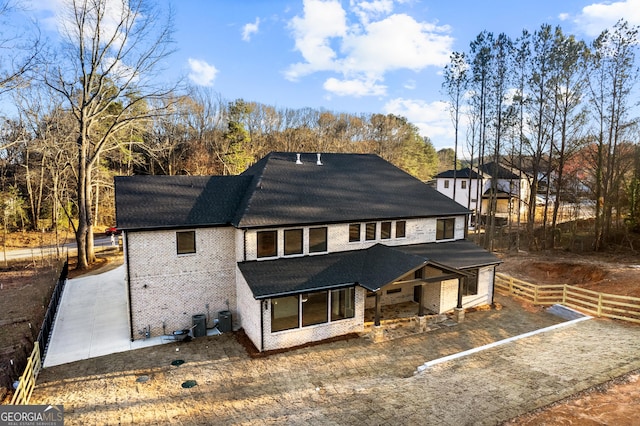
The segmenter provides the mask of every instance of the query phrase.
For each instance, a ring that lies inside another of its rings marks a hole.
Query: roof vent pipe
[[[319,165],[323,165],[321,161],[321,154],[319,153],[317,153],[317,160],[316,164]]]
[[[301,154],[300,153],[296,154],[297,157],[296,164],[300,165],[303,164],[300,157],[301,157]]]

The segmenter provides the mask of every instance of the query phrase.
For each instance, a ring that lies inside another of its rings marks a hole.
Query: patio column
[[[462,305],[463,285],[463,281],[467,277],[459,277],[458,294],[457,306],[454,310],[454,317],[456,322],[460,323],[464,321],[465,311]]]
[[[418,316],[420,316],[421,317],[425,315],[424,303],[425,293],[424,289],[425,285],[424,283],[420,285],[419,290],[419,305]]]
[[[380,326],[381,310],[381,292],[379,289],[375,294],[375,310],[374,325],[376,326]]]

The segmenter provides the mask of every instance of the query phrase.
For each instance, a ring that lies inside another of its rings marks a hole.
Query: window
[[[437,219],[436,240],[454,239],[454,232],[455,218],[448,218],[446,219]]]
[[[402,288],[394,288],[386,291],[386,295],[387,294],[401,293],[402,292]]]
[[[478,293],[478,279],[477,275],[473,275],[466,277],[462,278],[463,280],[463,296],[473,295],[477,295]]]
[[[390,239],[391,237],[391,227],[392,223],[390,222],[382,222],[381,225],[381,239]]]
[[[352,287],[343,289],[331,291],[331,321],[334,321],[349,318],[353,318],[355,315],[355,287]]]
[[[406,221],[397,221],[396,224],[396,238],[402,238],[406,237]]]
[[[284,231],[284,254],[288,255],[303,254],[303,229],[291,229]]]
[[[324,323],[327,323],[327,316],[328,294],[327,290],[322,292],[306,293],[302,295],[302,326],[306,326]]]
[[[257,233],[257,258],[266,257],[272,257],[277,255],[277,231],[261,231]]]
[[[299,295],[289,296],[271,299],[271,331],[274,332],[296,328],[299,326]]]
[[[463,180],[462,182],[461,180],[461,189],[466,189],[467,187],[467,181]]]
[[[349,227],[349,242],[355,242],[360,241],[361,235],[360,236],[361,229],[361,225],[359,224],[350,224]]]
[[[378,224],[374,223],[376,222],[366,223],[366,240],[375,240],[376,236],[376,225]]]
[[[327,252],[327,227],[322,227],[318,228],[309,228],[309,253],[323,252]]]
[[[444,188],[447,189],[449,188],[449,180],[447,179],[448,180],[444,180]]]
[[[177,253],[178,255],[185,254],[196,253],[195,236],[195,231],[185,231],[183,232],[176,232],[176,239]]]
[[[420,279],[424,278],[423,275],[423,269],[421,268],[414,272],[414,279]]]

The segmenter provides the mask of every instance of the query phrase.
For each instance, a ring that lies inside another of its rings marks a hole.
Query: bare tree
[[[123,142],[116,137],[120,131],[136,123],[145,122],[158,113],[149,107],[151,100],[165,97],[171,91],[157,84],[156,74],[160,69],[163,61],[172,51],[172,21],[170,11],[165,14],[155,3],[148,0],[67,0],[61,25],[64,41],[61,47],[61,57],[50,63],[45,78],[46,84],[59,93],[65,100],[77,121],[77,168],[78,226],[75,233],[78,246],[78,268],[83,269],[95,260],[93,246],[92,194],[93,172],[101,153]]]

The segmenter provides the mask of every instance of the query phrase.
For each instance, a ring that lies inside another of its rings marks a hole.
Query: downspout
[[[243,261],[246,261],[247,259],[247,242],[246,237],[247,231],[245,228],[243,231]]]
[[[127,298],[128,296],[127,304],[129,315],[130,342],[134,342],[133,324],[133,320],[131,302],[131,296],[130,273],[129,248],[127,231],[123,231],[123,236],[125,255],[126,270],[127,282]]]
[[[260,300],[260,304],[261,310],[260,308],[261,318],[261,344],[260,351],[261,353],[264,349],[264,315],[263,302],[264,301]]]

